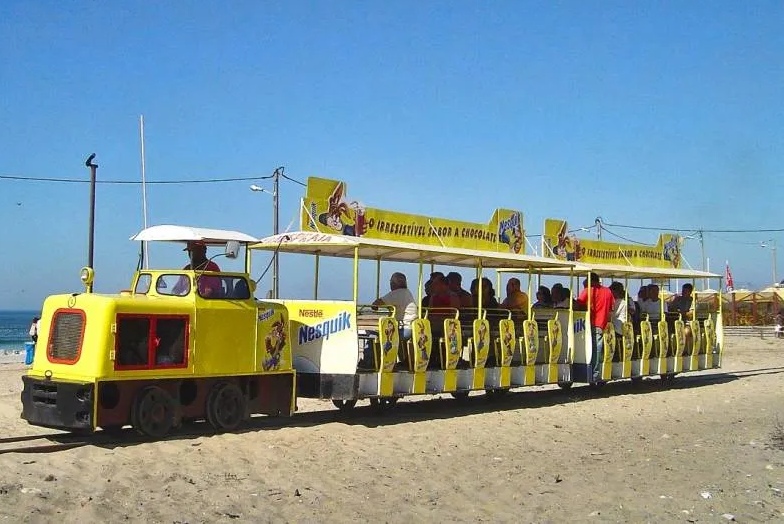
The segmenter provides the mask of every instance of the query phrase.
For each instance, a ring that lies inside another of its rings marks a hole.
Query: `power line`
[[[147,180],[146,185],[165,185],[219,183],[243,181],[252,181],[272,179],[274,175],[260,176],[232,177],[224,178],[198,179],[162,180],[155,181]],[[35,182],[76,183],[89,183],[91,180],[74,179],[51,177],[36,177],[16,175],[0,175],[0,180],[11,180]],[[97,180],[96,183],[100,184],[123,185],[139,185],[143,182],[134,180]],[[284,178],[305,187],[307,185],[300,181],[285,175],[280,175]]]
[[[288,180],[298,184],[304,187],[307,187],[306,184],[298,180],[292,178],[282,173],[281,174],[282,178],[284,178]]]
[[[608,233],[613,236],[630,243],[641,245],[647,245],[646,243],[637,241],[620,235],[611,231],[605,227],[602,223],[599,227],[604,231]]]
[[[678,232],[701,231],[704,233],[746,233],[779,232],[784,232],[784,228],[772,228],[750,229],[716,229],[694,228],[657,227],[615,224],[603,222],[604,225],[615,227],[641,230],[660,231],[674,231]]]

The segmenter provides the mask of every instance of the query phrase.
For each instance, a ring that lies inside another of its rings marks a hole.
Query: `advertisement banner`
[[[352,374],[356,373],[358,358],[358,335],[356,321],[356,307],[353,302],[341,301],[321,301],[293,300],[284,302],[289,312],[291,343],[294,367],[300,373],[321,373]]]
[[[661,234],[656,245],[633,244],[619,243],[586,239],[578,239],[574,233],[570,233],[567,222],[562,220],[554,219],[545,219],[543,242],[543,256],[556,259],[588,263],[603,264],[630,265],[640,267],[680,268],[681,262],[681,251],[682,237],[674,234]]]
[[[497,208],[488,224],[473,223],[419,215],[408,214],[368,207],[346,197],[346,183],[339,181],[309,177],[301,217],[301,230],[308,231],[439,246],[497,252],[525,253],[523,218],[522,212]]]

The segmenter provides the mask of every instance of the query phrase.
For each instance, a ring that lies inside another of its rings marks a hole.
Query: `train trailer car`
[[[264,238],[250,249],[311,256],[318,260],[330,258],[351,258],[354,271],[354,300],[318,300],[318,268],[315,272],[314,299],[282,299],[276,302],[287,308],[291,325],[292,352],[298,379],[298,396],[331,400],[340,409],[352,408],[362,398],[373,404],[393,404],[402,396],[447,393],[462,399],[475,389],[496,395],[518,386],[571,382],[571,365],[566,336],[570,329],[570,311],[562,311],[537,317],[536,321],[525,321],[520,312],[502,308],[466,307],[462,308],[420,307],[411,323],[411,337],[405,337],[394,307],[359,302],[359,268],[360,260],[368,260],[380,263],[414,263],[419,274],[420,290],[424,265],[468,268],[473,272],[488,268],[513,267],[525,270],[544,267],[568,269],[572,264],[527,255],[443,247],[298,231]],[[537,321],[543,323],[548,332],[539,338]],[[531,337],[530,324],[534,325],[535,335]]]
[[[287,308],[253,298],[254,283],[246,273],[182,270],[139,270],[135,273],[130,290],[116,294],[78,293],[50,296],[44,303],[34,361],[30,370],[23,378],[22,417],[31,424],[78,432],[91,432],[99,428],[110,430],[130,425],[147,436],[161,437],[186,420],[205,419],[218,430],[232,430],[252,414],[292,415],[295,404],[295,374],[292,367]],[[134,237],[139,240],[193,241],[233,247],[256,239],[237,232],[157,225]],[[92,269],[83,269],[83,279],[89,290],[93,281]],[[228,257],[237,255],[227,250]]]

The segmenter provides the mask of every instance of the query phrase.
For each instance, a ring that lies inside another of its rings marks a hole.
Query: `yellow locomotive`
[[[80,432],[93,432],[97,427],[112,430],[129,424],[147,436],[161,437],[185,420],[205,419],[217,429],[232,430],[253,413],[291,416],[295,402],[295,374],[292,368],[287,311],[282,305],[254,299],[255,283],[248,277],[249,257],[246,249],[246,269],[243,273],[182,270],[137,270],[129,290],[112,295],[91,293],[93,272],[86,267],[81,275],[88,292],[49,296],[44,303],[37,348],[31,370],[23,378],[22,417],[32,424]],[[227,245],[225,256],[236,257],[240,247],[256,240],[238,232],[171,226],[156,226],[136,235],[135,240],[201,241],[208,245]],[[206,295],[204,283],[212,290]]]

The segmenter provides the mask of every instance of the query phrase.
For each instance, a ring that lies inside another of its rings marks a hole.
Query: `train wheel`
[[[217,430],[231,431],[237,428],[245,418],[246,414],[246,400],[244,394],[236,384],[225,382],[217,385],[213,388],[208,398],[207,405],[207,421]]]
[[[457,390],[452,392],[451,391],[451,396],[455,399],[459,401],[465,401],[468,399],[470,391],[468,390]]]
[[[132,425],[136,430],[144,435],[155,438],[160,438],[166,435],[174,425],[175,403],[171,395],[161,388],[154,386],[150,386],[139,392],[133,405],[131,416]]]
[[[563,390],[568,390],[572,388],[573,382],[571,381],[565,381],[561,382],[558,382],[558,387]]]
[[[332,402],[334,406],[343,412],[347,412],[352,410],[356,405],[358,399],[333,399]]]

